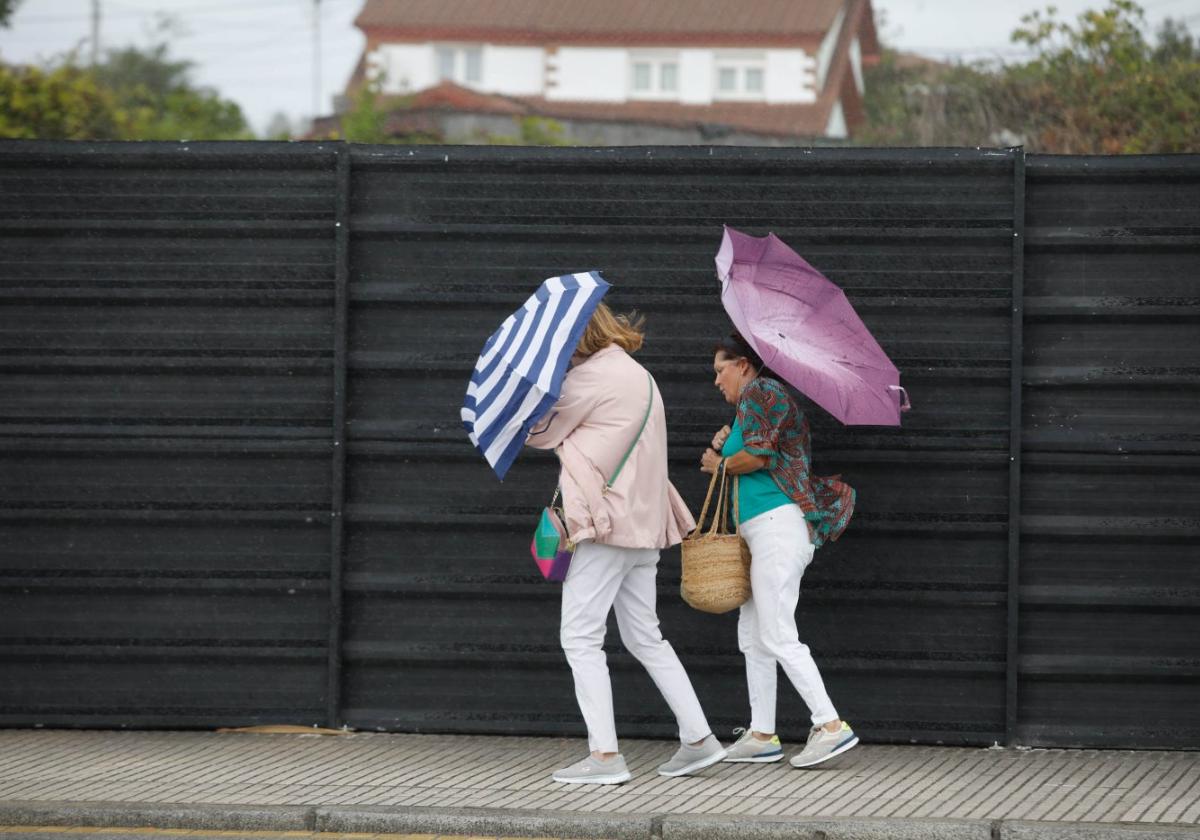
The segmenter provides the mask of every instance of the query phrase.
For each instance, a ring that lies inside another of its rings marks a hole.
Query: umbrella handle
[[[890,391],[899,392],[900,396],[900,403],[899,410],[902,412],[910,410],[912,406],[906,390],[901,386],[893,385],[888,387]]]

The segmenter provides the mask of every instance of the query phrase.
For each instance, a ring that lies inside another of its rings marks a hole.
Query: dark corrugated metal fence
[[[331,547],[330,526],[336,149],[304,146],[9,143],[0,147],[0,296],[0,382],[0,723],[87,726],[208,726],[224,722],[324,721]]]
[[[538,580],[527,557],[529,523],[554,486],[554,460],[528,452],[501,486],[465,440],[457,414],[469,369],[484,339],[544,276],[597,267],[614,286],[609,302],[647,315],[648,341],[640,357],[657,378],[668,407],[673,479],[695,505],[704,493],[698,453],[730,413],[711,385],[711,344],[726,328],[712,267],[722,222],[754,232],[775,231],[843,287],[901,371],[917,406],[901,430],[845,429],[813,409],[817,470],[843,473],[859,491],[860,509],[844,539],[822,550],[807,575],[798,618],[842,713],[873,741],[1200,746],[1197,419],[1200,402],[1200,158],[1027,158],[1018,150],[509,149],[248,144],[74,145],[0,144],[0,378],[6,395],[0,410],[0,724],[197,726],[279,721],[418,731],[580,733],[582,729],[557,636],[557,588]],[[733,616],[701,616],[679,602],[677,549],[660,564],[660,614],[717,730],[744,724],[747,704]],[[613,629],[608,649],[622,734],[670,736],[674,721],[646,674],[621,648]],[[803,733],[808,714],[781,679],[780,729]]]
[[[1153,158],[1029,157],[1027,190],[1026,321],[1020,591],[1020,741],[1030,744],[1171,747],[1200,745],[1200,158],[1195,156]]]

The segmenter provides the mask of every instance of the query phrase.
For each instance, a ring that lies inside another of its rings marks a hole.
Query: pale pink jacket
[[[542,449],[557,449],[562,466],[560,478],[567,529],[573,542],[591,539],[598,543],[631,548],[665,548],[679,543],[696,525],[686,505],[668,479],[666,422],[663,404],[656,384],[647,425],[613,487],[605,494],[603,489],[638,432],[650,400],[650,374],[617,345],[609,345],[567,371],[560,398],[542,422],[532,430],[527,444]]]

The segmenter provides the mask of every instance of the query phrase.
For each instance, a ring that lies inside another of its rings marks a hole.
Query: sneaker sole
[[[720,751],[675,771],[665,771],[661,769],[657,771],[659,775],[667,777],[676,777],[690,774],[706,768],[721,762],[726,758],[728,754],[726,750],[722,749]]]
[[[795,759],[791,760],[791,765],[795,768],[800,769],[817,765],[840,755],[858,745],[859,741],[856,735],[852,740],[839,746],[838,748],[823,756],[805,763],[797,763]]]
[[[629,781],[633,778],[630,772],[606,776],[597,776],[582,778],[561,778],[557,776],[552,777],[554,782],[569,784],[587,784],[608,785],[621,784]]]
[[[786,756],[782,750],[780,752],[764,756],[758,756],[743,758],[728,758],[723,759],[723,763],[772,763],[780,761]]]

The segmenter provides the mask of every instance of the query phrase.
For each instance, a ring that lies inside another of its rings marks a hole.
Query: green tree
[[[152,140],[181,140],[250,139],[252,135],[239,106],[210,89],[194,85],[191,79],[192,62],[170,59],[168,45],[161,43],[146,49],[128,47],[109,51],[104,62],[95,71],[98,82],[112,92],[125,117],[129,139]]]
[[[352,96],[352,108],[341,119],[341,137],[349,142],[379,144],[395,142],[387,130],[387,110],[382,103],[382,78],[377,77],[369,81]]]
[[[995,76],[984,67],[977,65],[947,65],[884,48],[879,63],[867,70],[865,99],[866,125],[857,133],[856,140],[865,145],[901,146],[956,146],[985,144],[1003,121],[999,87]]]
[[[421,131],[396,132],[389,128],[391,114],[403,111],[411,106],[411,97],[390,97],[383,94],[384,77],[380,75],[368,81],[351,98],[352,108],[340,119],[340,130],[329,133],[330,139],[341,139],[356,143],[409,145],[442,143],[445,139],[433,133]]]
[[[146,50],[127,48],[109,51],[104,62],[96,68],[81,67],[73,53],[44,68],[0,66],[0,136],[46,139],[110,140],[182,140],[249,139],[253,137],[238,105],[192,83],[190,62],[170,60],[165,43]]]
[[[1103,10],[1085,12],[1072,24],[1059,19],[1053,7],[1026,16],[1011,38],[1034,52],[1030,61],[1000,67],[984,65],[922,66],[904,65],[897,54],[886,52],[880,64],[868,71],[866,101],[867,123],[858,140],[872,144],[907,145],[1002,145],[1021,142],[1032,151],[1060,153],[1156,153],[1200,151],[1200,49],[1181,24],[1169,22],[1158,31],[1155,45],[1143,35],[1145,13],[1133,0],[1111,0]]]
[[[10,23],[11,16],[15,10],[18,0],[0,0],[0,27],[6,26]]]
[[[1132,0],[1110,0],[1105,10],[1084,12],[1074,25],[1058,20],[1052,7],[1045,13],[1028,14],[1011,38],[1038,51],[1036,59],[1008,71],[1006,81],[1025,106],[1030,146],[1066,153],[1156,153],[1200,150],[1200,65],[1190,38],[1176,26],[1167,29],[1157,49],[1142,34],[1145,12]]]
[[[564,126],[554,119],[536,116],[525,116],[517,120],[518,135],[514,136],[502,135],[484,135],[481,139],[483,143],[490,145],[555,146],[566,146],[573,145],[570,140],[566,139]]]
[[[111,92],[100,85],[92,74],[72,64],[65,64],[53,69],[45,70],[33,67],[10,67],[0,64],[0,139],[42,139],[97,140],[123,139],[126,135],[124,117]]]

